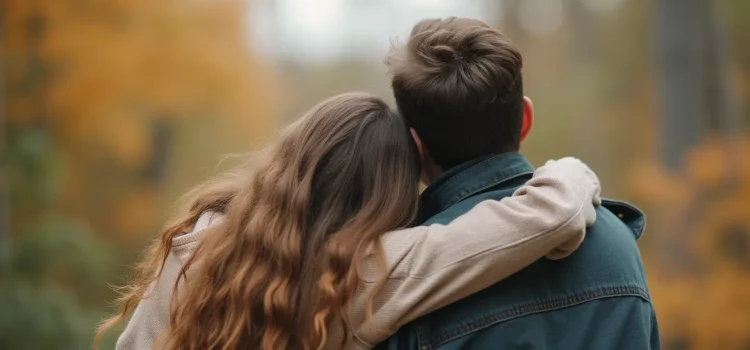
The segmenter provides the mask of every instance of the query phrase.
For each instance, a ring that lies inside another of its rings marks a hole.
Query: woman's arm
[[[172,249],[167,258],[157,281],[152,282],[146,294],[136,307],[125,329],[118,339],[115,350],[132,350],[151,349],[157,340],[167,329],[169,325],[170,309],[175,285],[184,264],[193,253],[206,229],[219,223],[224,219],[219,213],[207,212],[202,214],[195,225],[192,232],[174,238]]]
[[[366,269],[365,284],[363,290],[351,305],[351,326],[359,341],[369,345],[378,342],[406,323],[492,285],[546,255],[551,258],[563,258],[577,248],[584,238],[586,227],[594,222],[596,216],[594,204],[598,204],[600,189],[598,178],[585,164],[574,158],[565,158],[558,161],[551,161],[537,170],[532,178],[512,196],[498,201],[486,200],[448,225],[434,225],[391,232],[383,236],[383,244],[390,267],[388,279],[383,289],[375,299],[371,322],[365,322],[363,308],[370,291],[379,277],[375,269]]]
[[[165,263],[164,268],[157,281],[152,282],[146,296],[139,302],[122,334],[117,339],[115,350],[128,350],[151,349],[158,338],[165,332],[169,325],[170,305],[172,300],[173,290],[183,263],[174,253],[170,253]]]

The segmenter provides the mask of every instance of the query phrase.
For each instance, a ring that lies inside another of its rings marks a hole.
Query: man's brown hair
[[[410,127],[415,129],[437,164],[445,169],[482,156],[518,151],[523,117],[522,56],[506,36],[478,20],[452,17],[444,19],[426,19],[415,25],[405,47],[393,49],[387,60],[392,78],[392,87],[398,108]]]

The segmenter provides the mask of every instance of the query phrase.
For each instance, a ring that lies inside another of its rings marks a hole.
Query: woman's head
[[[304,229],[309,232],[317,232],[321,229],[333,232],[339,230],[358,216],[377,213],[380,220],[392,214],[392,221],[404,226],[409,222],[416,207],[417,187],[419,168],[417,152],[405,123],[379,98],[365,93],[350,93],[333,97],[319,104],[286,130],[274,151],[273,171],[265,173],[275,185],[274,191],[285,192],[288,198],[295,198],[300,207],[305,206],[306,217],[297,218],[306,224]]]
[[[343,309],[358,288],[360,265],[366,254],[375,253],[384,264],[379,238],[383,233],[409,225],[416,214],[419,168],[417,151],[404,122],[381,100],[369,94],[351,93],[337,96],[322,102],[285,130],[278,141],[263,152],[253,172],[242,168],[205,185],[194,192],[189,214],[167,229],[121,300],[124,305],[120,318],[129,313],[142,296],[146,287],[158,272],[171,246],[171,239],[194,224],[200,214],[207,210],[222,211],[225,216],[223,223],[207,234],[194,257],[185,266],[186,284],[173,304],[169,330],[163,339],[168,349],[258,348],[316,348],[327,340],[326,329],[331,326],[343,326],[346,317]]]

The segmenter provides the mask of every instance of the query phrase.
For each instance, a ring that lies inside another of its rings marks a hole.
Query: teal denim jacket
[[[401,328],[397,334],[378,345],[376,349],[404,350],[413,349],[427,350],[482,349],[620,349],[648,350],[660,348],[657,322],[647,286],[643,264],[636,242],[646,225],[643,213],[631,205],[621,201],[603,200],[603,205],[597,209],[597,220],[594,226],[588,229],[586,238],[578,250],[565,259],[555,261],[541,259],[514,275],[482,291],[421,318]],[[534,170],[523,156],[515,152],[472,161],[450,170],[427,188],[421,196],[420,215],[423,224],[448,223],[485,199],[500,199],[509,196],[532,176]]]

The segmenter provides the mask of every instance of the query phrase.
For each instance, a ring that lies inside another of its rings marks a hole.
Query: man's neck
[[[421,180],[427,187],[431,184],[441,176],[445,172],[442,168],[431,161],[423,163],[422,176]]]
[[[426,187],[430,185],[435,181],[443,174],[444,174],[444,171],[441,171],[437,172],[430,172],[429,175],[426,171],[423,175],[422,180]]]
[[[481,157],[446,170],[439,178],[434,178],[432,182],[421,194],[420,206],[420,216],[425,219],[468,197],[475,195],[489,189],[495,188],[504,183],[511,185],[508,181],[516,179],[522,184],[526,177],[530,177],[534,169],[520,153],[510,152],[498,155]]]

